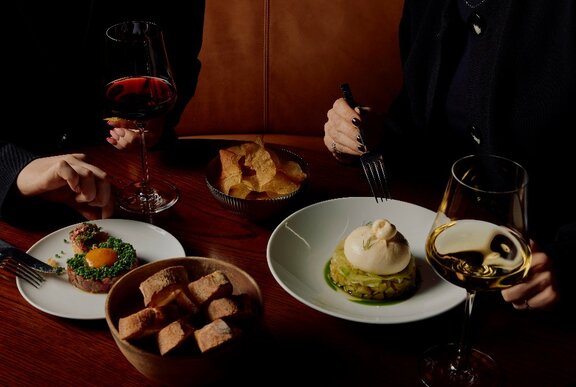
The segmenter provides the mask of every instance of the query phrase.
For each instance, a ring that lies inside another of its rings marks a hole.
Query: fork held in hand
[[[359,127],[361,143],[365,150],[365,153],[359,157],[366,177],[370,186],[372,193],[375,198],[376,202],[390,199],[391,195],[389,190],[387,177],[382,154],[376,152],[372,152],[369,150],[365,141],[365,135],[362,123]],[[360,105],[354,100],[349,84],[345,83],[341,85],[342,95],[350,107],[354,109]]]
[[[25,264],[14,259],[10,257],[3,257],[0,261],[0,268],[24,280],[29,283],[34,287],[39,288],[41,284],[45,281],[45,278],[39,273]]]
[[[372,193],[375,198],[376,202],[392,199],[389,191],[387,178],[383,160],[383,156],[379,153],[367,152],[360,157],[361,163],[370,186]]]

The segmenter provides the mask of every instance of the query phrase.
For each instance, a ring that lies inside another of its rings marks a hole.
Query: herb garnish
[[[78,253],[67,261],[67,265],[78,275],[91,280],[101,280],[105,278],[110,278],[115,277],[131,269],[137,260],[136,252],[132,245],[124,242],[119,238],[109,237],[106,241],[98,244],[97,247],[102,248],[113,248],[118,254],[118,259],[113,265],[94,268],[87,265],[85,253]]]

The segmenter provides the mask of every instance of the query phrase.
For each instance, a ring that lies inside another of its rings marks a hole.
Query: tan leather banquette
[[[339,84],[346,82],[350,84],[358,102],[384,111],[400,87],[401,77],[397,32],[403,1],[399,0],[207,0],[203,44],[200,56],[202,63],[196,94],[187,107],[176,130],[178,136],[185,138],[254,138],[254,134],[264,134],[266,142],[304,145],[309,140],[322,138],[326,113],[340,93]]]

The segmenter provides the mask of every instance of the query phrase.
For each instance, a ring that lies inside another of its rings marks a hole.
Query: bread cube
[[[161,355],[164,355],[183,345],[193,333],[195,331],[194,327],[189,324],[183,319],[179,319],[162,328],[158,333],[157,338],[158,347]]]
[[[140,284],[139,288],[144,298],[144,305],[154,307],[165,305],[171,302],[176,297],[177,293],[176,291],[185,288],[189,282],[188,278],[188,274],[184,266],[171,266],[157,272],[149,277]]]
[[[188,288],[196,304],[201,306],[214,299],[228,296],[232,294],[233,288],[232,284],[227,277],[222,271],[217,270],[196,280],[188,284]]]
[[[126,340],[130,340],[142,338],[156,333],[168,323],[174,320],[177,314],[177,309],[173,306],[167,306],[163,307],[148,307],[141,310],[130,315],[120,318],[118,324],[119,337]]]
[[[222,319],[217,319],[202,327],[194,331],[194,335],[199,348],[202,353],[213,350],[233,340],[239,336],[240,332],[238,329],[231,326]]]
[[[232,319],[238,316],[241,312],[240,307],[235,299],[226,297],[213,300],[207,305],[206,310],[206,314],[207,318],[211,321],[218,319],[224,319],[228,318]]]

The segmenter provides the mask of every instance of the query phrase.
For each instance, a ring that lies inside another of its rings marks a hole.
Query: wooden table
[[[153,175],[163,174],[181,189],[181,199],[173,208],[155,217],[154,223],[173,234],[184,246],[188,255],[213,257],[234,263],[251,274],[260,286],[264,297],[264,312],[261,325],[248,355],[239,361],[238,381],[260,385],[296,385],[357,386],[361,385],[418,386],[417,363],[420,354],[432,345],[458,339],[462,308],[458,307],[432,318],[404,324],[367,324],[349,321],[326,315],[303,304],[284,291],[270,273],[266,259],[267,241],[279,220],[258,224],[240,218],[224,209],[213,199],[204,182],[204,168],[217,149],[229,145],[223,141],[186,140],[168,155],[154,151],[150,158]],[[115,345],[104,320],[75,320],[56,317],[38,310],[27,303],[18,291],[13,278],[0,281],[0,385],[15,386],[40,385],[81,386],[153,386],[123,356]],[[561,312],[521,312],[504,303],[498,293],[477,296],[473,319],[476,345],[492,355],[501,366],[506,386],[574,386],[576,382],[576,330],[574,320]],[[318,139],[316,149],[290,148],[308,160],[311,170],[311,183],[303,199],[294,209],[327,199],[351,196],[369,196],[368,188],[359,168],[339,166]],[[53,218],[46,222],[33,222],[16,226],[0,221],[0,237],[24,250],[49,233],[79,220]],[[93,162],[119,178],[128,179],[137,176],[139,165],[136,155],[117,151],[108,145],[84,150]],[[391,186],[395,199],[411,202],[435,210],[441,194],[416,185],[397,181]],[[117,212],[115,217],[135,219],[133,215]]]

